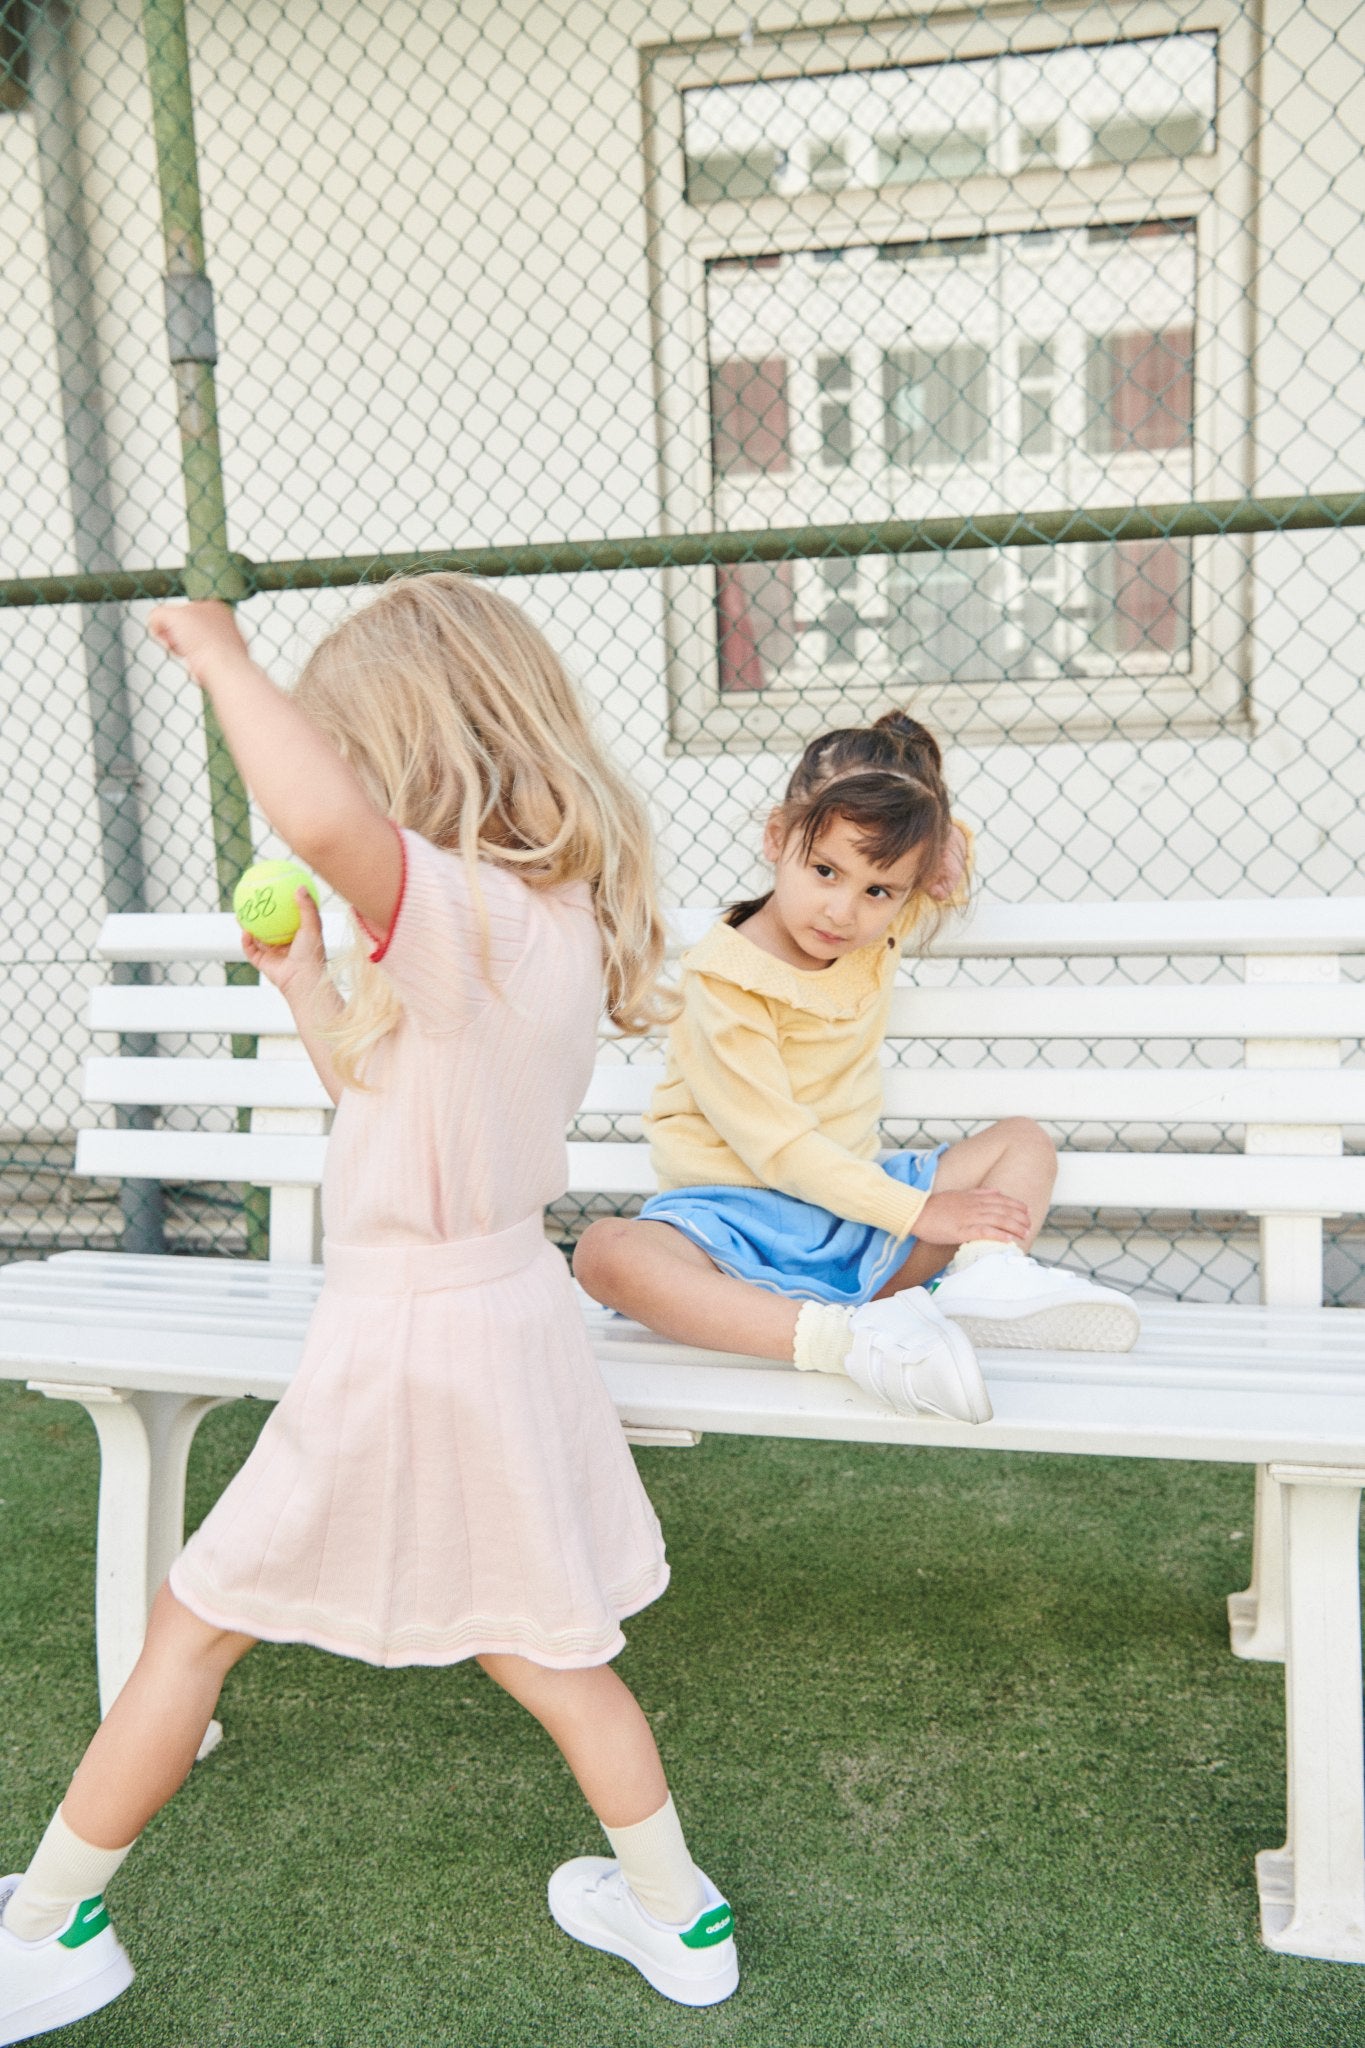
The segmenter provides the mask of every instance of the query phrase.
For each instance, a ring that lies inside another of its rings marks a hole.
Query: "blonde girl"
[[[953,1145],[882,1155],[880,1052],[902,947],[932,928],[935,907],[963,898],[969,847],[964,829],[953,822],[938,743],[920,723],[893,711],[868,728],[837,729],[811,742],[767,824],[764,845],[774,884],[761,898],[735,906],[683,960],[682,1009],[670,1033],[667,1071],[645,1124],[661,1189],[636,1221],[600,1220],[580,1241],[574,1271],[593,1297],[676,1340],[850,1375],[865,1391],[901,1410],[985,1422],[992,1412],[972,1343],[1127,1350],[1137,1335],[1137,1315],[1127,1297],[1027,1256],[1047,1211],[1056,1166],[1051,1140],[1029,1119],[1011,1118]]]
[[[550,1880],[550,1912],[576,1939],[629,1959],[664,1996],[695,2006],[726,1998],[738,1981],[729,1907],[690,1859],[647,1719],[612,1667],[624,1618],[659,1596],[668,1580],[661,1535],[586,1340],[564,1261],[544,1237],[541,1210],[566,1187],[565,1131],[590,1074],[602,1006],[627,1031],[651,1020],[662,947],[647,826],[640,808],[592,737],[573,688],[548,645],[515,607],[473,580],[437,575],[393,583],[315,649],[291,701],[254,665],[228,608],[205,602],[154,611],[150,629],[206,691],[257,804],[276,831],[351,907],[362,938],[345,1000],[328,979],[319,920],[304,890],[299,934],[287,949],[246,948],[284,995],[336,1110],[323,1187],[326,1276],[298,1372],[242,1469],[176,1562],[156,1599],[141,1659],[91,1744],[24,1877],[0,1883],[0,2044],[29,2038],[100,2008],[133,1976],[101,1897],[135,1838],[186,1777],[229,1669],[260,1640],[304,1642],[377,1665],[446,1664],[473,1657],[548,1729],[607,1833],[614,1855],[566,1862]]]

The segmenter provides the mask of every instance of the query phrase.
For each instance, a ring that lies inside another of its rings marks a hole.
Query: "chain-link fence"
[[[505,576],[587,686],[611,745],[655,807],[672,901],[721,901],[752,886],[759,815],[810,733],[906,702],[944,734],[959,811],[978,827],[979,887],[997,897],[1280,895],[1360,886],[1365,378],[1356,312],[1365,275],[1365,6],[1353,0],[1114,0],[859,14],[782,1],[755,18],[719,0],[234,0],[182,14],[179,0],[0,0],[0,337],[5,993],[0,1009],[5,1254],[128,1241],[117,1191],[68,1176],[89,990],[104,910],[210,908],[261,833],[188,685],[146,643],[144,601],[179,589],[238,597],[261,659],[283,678],[357,584],[416,557]],[[1250,1282],[1249,1249],[1197,1219],[1060,1218],[1062,1233],[1095,1265],[1177,1291],[1228,1295]],[[241,1189],[167,1189],[164,1240],[181,1250],[242,1247]],[[1345,1232],[1329,1251],[1335,1297],[1356,1298],[1362,1264]],[[1215,1058],[1227,1048],[1169,1044],[1161,1058]],[[1217,977],[1216,960],[1163,970]]]

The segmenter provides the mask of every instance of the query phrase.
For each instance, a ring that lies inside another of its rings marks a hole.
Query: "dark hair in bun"
[[[928,729],[902,711],[892,709],[868,727],[838,729],[821,735],[807,746],[791,778],[778,812],[786,845],[796,838],[804,856],[832,823],[841,818],[858,829],[860,849],[873,865],[889,869],[917,847],[921,852],[920,877],[931,877],[941,868],[952,824],[940,747]],[[768,901],[768,895],[732,907],[726,914],[729,924],[740,925]]]

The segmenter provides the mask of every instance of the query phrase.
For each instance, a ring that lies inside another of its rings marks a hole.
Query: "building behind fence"
[[[120,1241],[112,1192],[68,1177],[97,929],[107,908],[211,908],[248,840],[270,851],[206,735],[197,694],[145,641],[146,599],[186,588],[238,595],[257,652],[283,678],[364,581],[415,555],[505,576],[586,685],[610,743],[655,806],[672,900],[722,900],[753,883],[757,817],[809,734],[904,702],[944,733],[959,810],[978,827],[979,888],[1005,899],[1310,893],[1360,889],[1365,383],[1358,310],[1365,273],[1365,5],[1186,0],[862,10],[534,0],[238,0],[181,14],[178,0],[0,0],[0,328],[4,993],[0,1006],[5,1251]],[[1129,1280],[1218,1296],[1248,1285],[1251,1266],[1212,1218],[1063,1218],[1060,1238]],[[241,1248],[241,1190],[169,1190],[167,1239],[175,1248]],[[1337,1298],[1357,1297],[1361,1263],[1344,1235],[1331,1254]],[[1171,1042],[1173,1062],[1221,1051]]]

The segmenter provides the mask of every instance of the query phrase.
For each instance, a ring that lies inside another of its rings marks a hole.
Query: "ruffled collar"
[[[680,960],[684,969],[730,983],[749,992],[831,1020],[854,1016],[884,985],[888,970],[893,973],[900,950],[894,935],[844,956],[826,969],[802,970],[782,961],[747,938],[743,931],[720,921]]]

